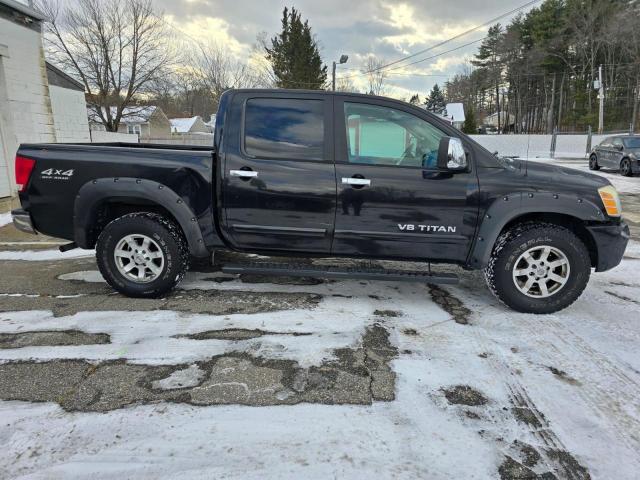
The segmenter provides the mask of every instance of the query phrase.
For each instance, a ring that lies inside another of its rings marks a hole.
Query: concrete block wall
[[[2,135],[2,142],[0,156],[0,197],[15,193],[15,182],[13,168],[13,159],[19,143],[55,142],[56,138],[44,58],[41,34],[35,29],[15,23],[4,18],[0,18],[0,75],[2,79],[0,83],[0,116]]]
[[[91,140],[89,129],[86,104],[84,92],[60,87],[53,85],[49,85],[49,92],[54,122],[54,126],[56,141],[60,143],[69,142],[90,142]]]

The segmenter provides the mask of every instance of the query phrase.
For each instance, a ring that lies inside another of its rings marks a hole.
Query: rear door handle
[[[234,177],[245,178],[254,178],[258,176],[258,172],[257,171],[247,170],[230,170],[230,176]]]
[[[342,183],[345,184],[360,186],[369,186],[371,185],[371,181],[370,179],[358,178],[353,178],[343,177],[342,179]]]

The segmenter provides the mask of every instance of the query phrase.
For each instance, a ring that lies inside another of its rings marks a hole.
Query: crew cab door
[[[239,93],[234,97],[226,124],[223,177],[223,210],[225,234],[233,246],[240,249],[329,253],[335,216],[336,200],[335,168],[333,161],[332,101],[331,96],[287,93],[255,93]]]
[[[456,135],[456,129],[436,125],[428,120],[429,116],[395,103],[377,99],[365,99],[345,96],[337,98],[334,106],[336,127],[336,173],[338,188],[338,207],[332,253],[392,258],[464,261],[468,253],[476,226],[478,181],[470,159],[471,167],[467,171],[459,173],[442,172],[437,170],[437,156],[441,137]]]

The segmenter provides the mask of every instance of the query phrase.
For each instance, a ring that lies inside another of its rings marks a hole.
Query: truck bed
[[[175,192],[192,211],[203,232],[212,232],[214,228],[212,209],[214,168],[214,147],[173,145],[117,143],[92,144],[79,143],[60,144],[22,144],[16,155],[35,160],[36,164],[26,189],[20,195],[22,206],[30,212],[36,230],[48,235],[74,241],[74,215],[82,206],[77,204],[76,199],[81,187],[96,181],[147,181],[156,182]]]

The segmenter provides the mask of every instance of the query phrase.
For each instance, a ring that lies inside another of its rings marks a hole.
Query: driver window
[[[433,169],[437,168],[437,157],[440,140],[447,135],[429,123],[413,115],[391,108],[379,106],[345,102],[344,107],[347,132],[348,152],[348,159],[349,163],[404,166]]]

